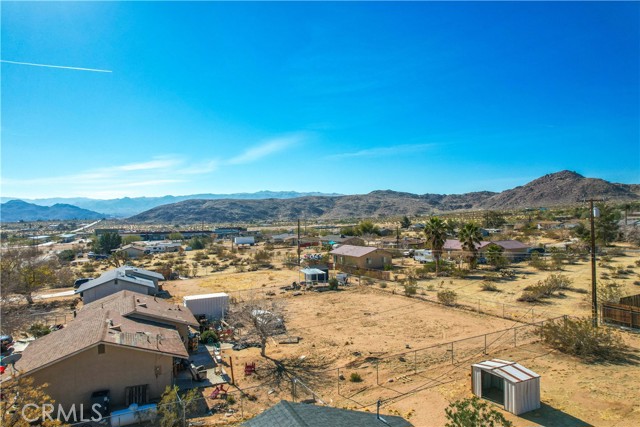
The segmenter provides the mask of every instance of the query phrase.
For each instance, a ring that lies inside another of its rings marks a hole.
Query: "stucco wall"
[[[172,385],[173,367],[173,357],[148,352],[109,345],[104,345],[104,354],[98,354],[98,347],[93,347],[64,360],[31,374],[36,384],[49,383],[46,391],[56,402],[68,408],[75,403],[77,408],[83,402],[85,408],[90,408],[90,397],[93,392],[106,389],[110,390],[112,410],[125,404],[125,387],[148,384],[149,399],[159,398],[166,386]]]

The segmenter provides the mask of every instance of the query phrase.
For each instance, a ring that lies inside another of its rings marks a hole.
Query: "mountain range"
[[[19,200],[11,200],[0,205],[0,221],[5,222],[32,221],[39,220],[67,220],[100,219],[105,217],[105,215],[68,204],[55,204],[52,206],[41,206]]]
[[[573,171],[562,171],[541,177],[523,186],[497,193],[487,191],[452,195],[403,193],[389,190],[377,191],[362,195],[350,195],[327,197],[309,196],[290,199],[236,200],[210,200],[194,199],[157,207],[129,218],[130,223],[227,223],[273,221],[291,221],[300,218],[331,220],[351,218],[370,218],[406,215],[413,216],[453,210],[490,209],[499,210],[574,205],[587,198],[600,198],[610,201],[640,201],[640,185],[612,183],[601,179],[587,178]]]
[[[278,199],[296,198],[306,196],[335,196],[340,195],[333,193],[278,191],[260,191],[253,193],[213,194],[209,193],[179,196],[147,197],[121,198],[104,200],[87,198],[52,198],[30,199],[4,197],[0,199],[2,203],[12,200],[19,200],[41,206],[51,206],[57,204],[66,204],[93,211],[102,213],[101,218],[105,216],[119,218],[125,218],[140,213],[158,206],[170,204],[191,199],[236,199],[240,200],[251,199],[265,199],[269,198]]]
[[[398,216],[414,216],[447,211],[491,209],[499,210],[574,205],[587,198],[599,198],[611,201],[640,201],[640,184],[621,184],[595,178],[587,178],[575,172],[567,170],[543,176],[524,185],[498,193],[486,191],[453,195],[433,194],[416,194],[386,190],[378,190],[364,195],[346,195],[318,193],[278,192],[263,191],[255,193],[223,194],[203,194],[183,196],[148,197],[99,200],[82,198],[76,199],[38,199],[39,204],[55,202],[51,207],[37,205],[18,200],[13,200],[0,205],[1,219],[7,222],[22,220],[53,219],[98,219],[106,216],[117,217],[131,216],[127,221],[137,223],[243,223],[273,221],[291,221],[300,218],[328,220]],[[70,202],[61,205],[60,200]]]

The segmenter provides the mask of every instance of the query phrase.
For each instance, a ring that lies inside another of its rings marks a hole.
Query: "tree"
[[[167,386],[158,404],[157,416],[158,418],[154,424],[161,427],[183,427],[183,420],[193,415],[197,408],[199,399],[201,399],[198,394],[199,390],[196,388],[190,390],[181,397],[179,395],[179,390],[178,386],[171,387]]]
[[[487,228],[499,228],[507,222],[504,218],[503,214],[493,211],[486,211],[483,215],[483,226]]]
[[[474,268],[476,263],[478,250],[478,246],[482,240],[482,235],[478,226],[473,223],[467,223],[459,230],[459,238],[462,247],[466,253],[466,255],[470,268]]]
[[[401,228],[406,229],[407,229],[411,226],[411,222],[409,218],[406,216],[404,216],[400,222],[400,224]]]
[[[179,232],[173,232],[168,235],[168,239],[171,240],[183,240],[184,238],[184,236]]]
[[[243,333],[241,340],[246,342],[259,341],[261,350],[261,355],[266,358],[266,345],[268,338],[285,333],[286,331],[282,303],[274,300],[252,300],[233,307],[228,316],[230,323],[237,329],[241,329]]]
[[[487,403],[474,396],[473,397],[455,401],[451,403],[445,410],[446,417],[448,421],[445,427],[511,427],[514,425],[509,421],[499,412],[489,407]]]
[[[29,304],[33,304],[33,300],[32,296],[33,292],[44,286],[56,282],[57,258],[54,259],[43,256],[38,252],[37,247],[30,247],[26,248],[10,248],[5,251],[0,258],[0,264],[1,281],[4,292],[16,294],[24,296]]]
[[[94,251],[101,254],[105,254],[110,255],[112,250],[117,249],[122,243],[122,238],[118,233],[114,232],[107,232],[100,235],[94,242],[93,246]]]
[[[58,258],[60,262],[68,263],[74,260],[75,259],[76,251],[75,251],[71,249],[65,249],[67,250],[63,250],[57,254]]]
[[[618,230],[616,211],[610,206],[603,204],[597,204],[600,211],[600,216],[595,219],[595,234],[596,240],[603,245],[606,246],[617,238]]]
[[[447,226],[439,217],[431,217],[425,225],[424,232],[426,236],[427,242],[431,249],[435,261],[436,269],[435,275],[438,276],[439,272],[439,265],[446,237]]]
[[[492,266],[497,270],[499,270],[504,267],[508,265],[509,262],[503,253],[504,249],[500,246],[496,244],[490,244],[485,251],[485,255],[488,264]]]
[[[130,259],[128,253],[122,250],[120,251],[113,252],[112,256],[108,258],[108,263],[113,266],[117,268],[122,266],[126,264],[129,260]]]
[[[43,404],[51,405],[54,403],[52,399],[45,391],[47,384],[39,385],[35,385],[32,377],[22,375],[18,375],[6,380],[2,382],[2,399],[0,399],[0,425],[7,427],[28,427],[33,425],[29,420],[37,421],[39,426],[46,427],[60,425],[60,421],[53,421],[43,418]],[[9,371],[13,369],[12,367],[7,367]],[[6,372],[3,376],[7,376]]]
[[[362,236],[369,235],[379,235],[380,233],[379,227],[372,222],[365,220],[366,221],[361,221],[355,229],[356,235]]]

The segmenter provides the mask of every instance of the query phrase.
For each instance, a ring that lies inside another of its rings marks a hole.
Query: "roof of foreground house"
[[[176,310],[176,305],[147,296],[128,291],[122,291],[86,305],[79,312],[76,318],[60,330],[55,331],[32,342],[22,354],[22,358],[16,363],[16,368],[24,374],[46,367],[99,344],[105,344],[126,347],[185,358],[189,357],[187,351],[176,329],[172,325],[162,322],[180,322],[176,319],[193,319],[191,323],[198,324],[188,309]]]
[[[241,425],[248,427],[373,427],[411,427],[413,425],[400,416],[380,415],[379,419],[377,414],[336,408],[327,406],[318,406],[311,404],[289,402],[283,399],[282,401]]]

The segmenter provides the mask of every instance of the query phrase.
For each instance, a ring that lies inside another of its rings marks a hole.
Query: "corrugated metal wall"
[[[487,387],[496,386],[495,380],[501,381],[504,388],[504,407],[507,411],[517,415],[540,408],[540,378],[533,378],[529,380],[516,383],[512,383],[492,374],[488,370],[483,377],[483,370],[478,367],[472,367],[472,393],[479,397],[482,397],[482,391],[483,387]]]

